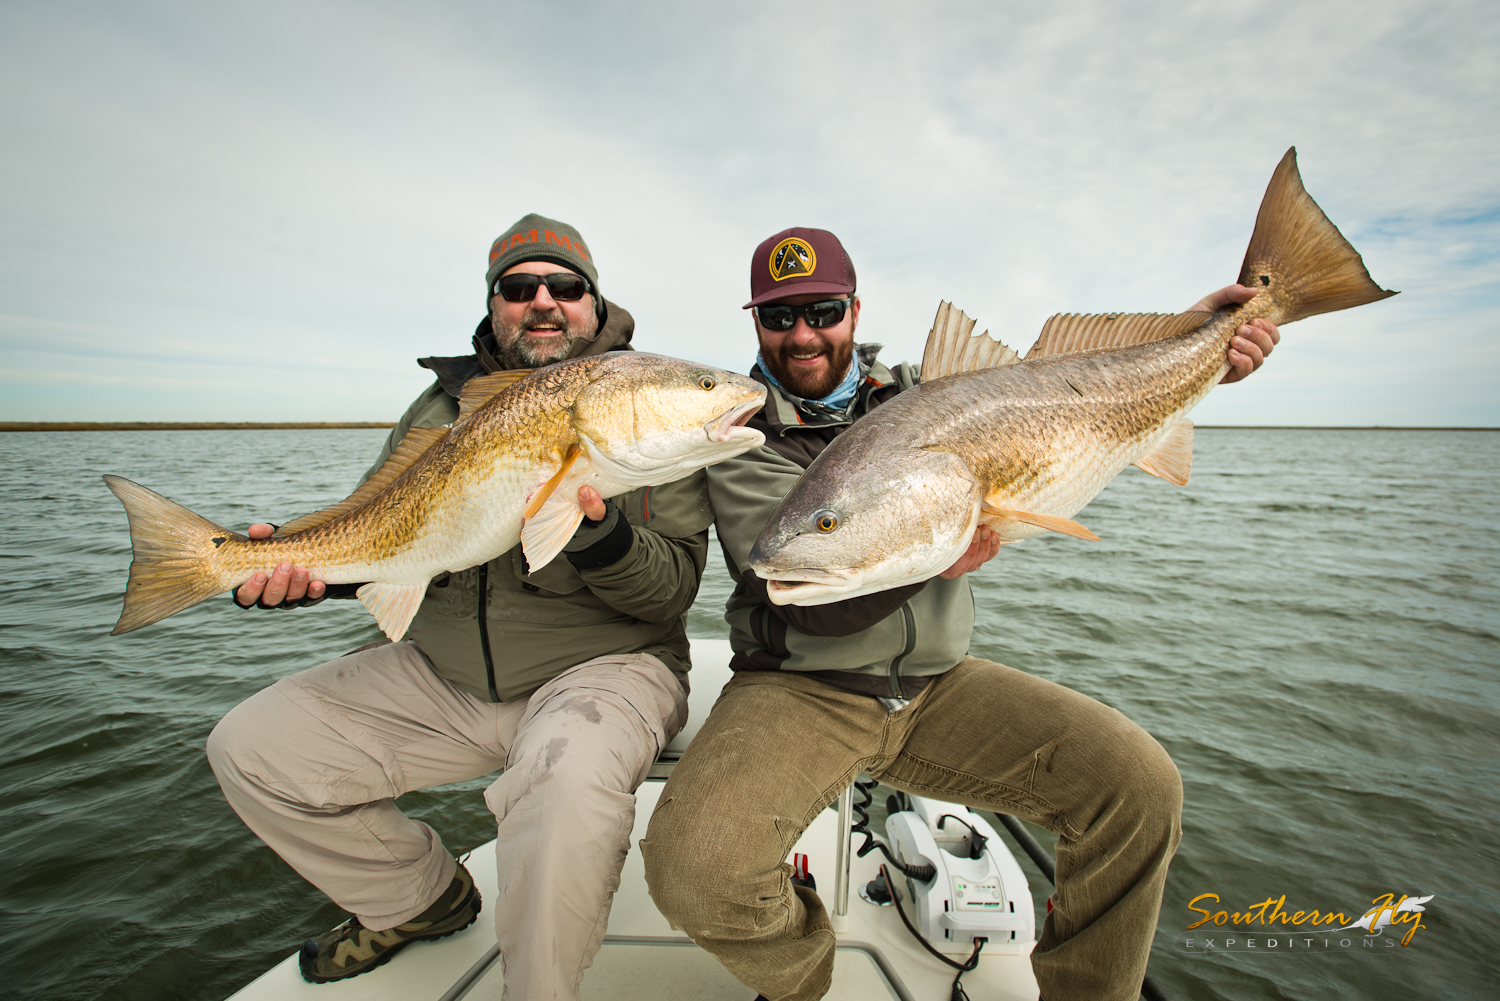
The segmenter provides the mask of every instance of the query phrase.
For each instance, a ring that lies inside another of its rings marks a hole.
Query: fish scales
[[[319,568],[328,583],[350,583],[365,580],[377,566],[398,577],[418,561],[401,556],[420,551],[426,541],[453,533],[462,524],[469,533],[499,515],[504,521],[519,520],[520,500],[512,500],[513,511],[474,510],[490,493],[517,494],[516,488],[576,439],[564,409],[572,401],[546,379],[538,385],[518,385],[505,406],[483,408],[449,435],[446,448],[428,452],[371,502],[306,532],[259,541],[238,537],[225,542],[216,565],[225,590],[264,567],[268,553],[280,560]],[[522,442],[528,445],[506,452],[496,442]]]

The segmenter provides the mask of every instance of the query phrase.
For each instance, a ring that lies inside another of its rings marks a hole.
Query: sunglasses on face
[[[825,328],[840,324],[854,299],[831,299],[798,306],[784,305],[758,306],[754,311],[759,322],[766,330],[779,332],[791,330],[799,317],[805,320],[810,328]]]
[[[590,291],[589,283],[584,277],[571,272],[560,272],[544,275],[521,273],[502,276],[495,283],[491,294],[498,294],[507,302],[523,302],[533,300],[541,284],[545,283],[550,296],[556,301],[577,301]]]

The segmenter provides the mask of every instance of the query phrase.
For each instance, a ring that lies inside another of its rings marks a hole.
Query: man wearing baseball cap
[[[750,374],[770,387],[766,407],[749,422],[766,434],[766,445],[706,470],[719,540],[736,587],[727,605],[735,674],[666,785],[642,845],[649,888],[660,910],[747,985],[774,1001],[819,999],[831,983],[835,938],[817,892],[790,878],[784,859],[805,826],[863,771],[901,790],[1023,817],[1058,834],[1057,888],[1031,962],[1047,1001],[1133,999],[1140,994],[1169,862],[1180,837],[1181,780],[1172,762],[1154,738],[1116,711],[1059,685],[968,654],[975,609],[966,575],[997,553],[1000,540],[985,526],[950,570],[924,582],[822,605],[776,605],[749,564],[749,552],[773,510],[820,452],[860,417],[918,381],[911,366],[878,363],[879,345],[854,342],[860,311],[853,265],[837,237],[823,229],[789,228],[761,242],[751,258],[751,302],[760,353]],[[1231,382],[1257,368],[1279,337],[1273,325],[1242,326],[1229,351]],[[1253,297],[1254,291],[1231,285],[1198,304],[1209,309]]]
[[[528,568],[519,546],[487,564],[438,577],[430,585],[403,643],[380,643],[282,680],[231,710],[209,737],[209,759],[229,802],[249,827],[300,873],[353,917],[304,943],[299,959],[304,978],[319,983],[347,978],[378,967],[410,943],[449,935],[475,922],[483,904],[471,878],[430,826],[403,815],[393,800],[408,791],[504,771],[484,795],[497,820],[499,899],[492,903],[508,998],[573,998],[601,943],[631,830],[635,788],[686,719],[688,648],[684,620],[705,565],[710,511],[700,473],[660,486],[604,501],[590,486],[578,491],[585,519],[560,557],[542,568]],[[487,314],[473,335],[473,354],[419,359],[437,378],[402,417],[367,477],[383,464],[410,429],[452,423],[463,384],[473,376],[631,348],[631,314],[601,297],[593,254],[573,227],[533,213],[506,229],[491,247],[485,278]],[[310,583],[306,569],[285,565],[240,585],[234,600],[243,607],[293,607],[351,593],[359,586]],[[274,526],[260,525],[250,534],[264,538]]]

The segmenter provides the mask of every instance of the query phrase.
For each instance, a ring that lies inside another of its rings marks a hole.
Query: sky
[[[0,421],[390,421],[431,381],[417,356],[464,354],[483,309],[487,249],[512,221],[533,210],[576,225],[595,256],[604,294],[634,313],[636,347],[747,371],[756,350],[746,302],[751,251],[764,237],[794,224],[834,230],[854,259],[863,303],[859,339],[884,343],[884,361],[917,360],[939,300],[950,300],[1022,352],[1053,312],[1176,311],[1235,279],[1266,183],[1286,148],[1296,146],[1306,187],[1396,298],[1288,325],[1268,366],[1244,383],[1216,389],[1192,416],[1201,425],[1500,426],[1500,7],[1482,0],[967,3],[279,3],[6,2],[0,13]]]

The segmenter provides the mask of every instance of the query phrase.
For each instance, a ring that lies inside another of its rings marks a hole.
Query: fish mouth
[[[822,603],[837,600],[862,586],[863,574],[857,570],[840,572],[808,568],[788,571],[767,571],[755,567],[755,573],[765,579],[768,599],[775,605]]]
[[[741,433],[736,433],[736,429],[744,428],[750,417],[762,407],[764,400],[764,394],[760,398],[750,400],[731,409],[721,416],[703,427],[710,441],[721,442],[748,435]],[[747,434],[754,434],[759,432],[748,431]]]

